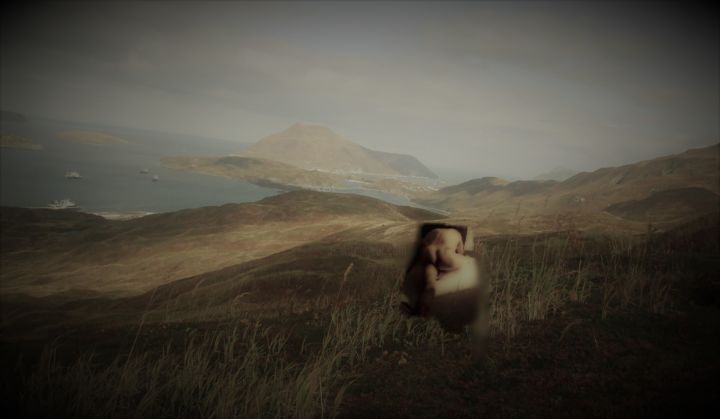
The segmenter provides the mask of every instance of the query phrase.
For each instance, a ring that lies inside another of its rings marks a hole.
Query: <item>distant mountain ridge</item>
[[[260,186],[271,187],[287,190],[305,187],[330,187],[340,183],[340,178],[334,174],[306,170],[277,161],[253,157],[244,157],[232,155],[219,157],[205,156],[174,156],[161,158],[161,163],[166,167],[178,170],[184,170],[236,179],[244,180]]]
[[[578,173],[578,171],[562,167],[557,167],[553,169],[535,176],[532,180],[548,180],[563,181],[573,176]]]
[[[305,169],[349,173],[360,173],[399,176],[416,176],[430,178],[437,178],[436,174],[411,155],[384,152],[369,149],[356,144],[325,127],[318,125],[296,123],[284,131],[265,137],[253,145],[241,151],[238,155],[273,160]]]
[[[523,210],[525,214],[548,213],[569,210],[603,211],[625,219],[646,221],[678,219],[718,209],[717,198],[720,191],[720,145],[689,150],[681,153],[617,167],[602,168],[591,172],[581,172],[561,182],[550,180],[530,180],[510,182],[492,177],[476,179],[444,188],[417,201],[421,203],[454,211],[480,213],[494,211],[498,213]]]

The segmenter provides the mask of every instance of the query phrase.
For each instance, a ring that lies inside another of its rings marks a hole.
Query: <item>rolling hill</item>
[[[567,211],[599,212],[606,211],[614,215],[632,220],[665,221],[696,216],[697,212],[709,208],[720,190],[720,174],[719,145],[689,150],[682,153],[617,167],[602,168],[592,172],[579,173],[561,182],[536,180],[508,182],[497,178],[483,178],[444,188],[417,200],[421,203],[461,213],[480,215],[491,213],[512,213],[519,216],[539,214],[549,214]],[[669,197],[677,198],[687,205],[675,205],[675,209],[666,211],[660,207],[674,205]],[[655,208],[647,211],[639,209],[647,206]]]
[[[273,160],[309,170],[317,170],[346,173],[362,173],[398,176],[411,176],[437,178],[437,176],[414,157],[409,155],[382,152],[368,149],[356,144],[323,126],[297,123],[283,131],[266,137],[255,144],[241,151],[241,156]]]
[[[0,212],[0,226],[2,233],[0,293],[42,296],[63,293],[103,292],[115,296],[137,294],[177,279],[225,268],[305,244],[348,229],[387,224],[407,225],[411,230],[418,220],[439,218],[436,214],[413,208],[397,206],[372,198],[348,194],[323,193],[303,190],[290,192],[251,203],[206,207],[152,215],[127,221],[111,221],[92,215],[74,212],[3,207]]]
[[[720,196],[703,188],[691,187],[693,188],[678,188],[656,192],[643,199],[626,201],[608,206],[605,211],[626,219],[642,221],[681,219],[688,214],[706,214],[716,212],[720,207]]]
[[[163,157],[160,162],[166,167],[178,170],[183,170],[241,180],[256,184],[260,186],[275,187],[286,190],[308,187],[328,187],[333,186],[341,182],[341,178],[334,174],[311,170],[307,170],[276,161],[252,157],[230,156],[215,157],[207,156],[175,156],[171,157]]]
[[[562,167],[557,167],[544,173],[542,173],[535,176],[532,180],[548,180],[563,181],[577,174],[578,171]]]

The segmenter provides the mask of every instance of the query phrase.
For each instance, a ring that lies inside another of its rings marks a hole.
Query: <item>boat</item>
[[[83,177],[76,171],[67,171],[65,174],[65,178],[68,179],[80,179]]]
[[[58,210],[67,209],[80,209],[75,202],[69,199],[63,199],[61,200],[55,200],[51,202],[48,206],[49,209],[54,209]]]
[[[159,181],[159,179],[160,179],[158,175],[154,175],[152,178],[152,181],[155,182]]]
[[[149,169],[143,168],[145,169],[141,169],[140,172],[140,174],[147,174],[149,173]]]

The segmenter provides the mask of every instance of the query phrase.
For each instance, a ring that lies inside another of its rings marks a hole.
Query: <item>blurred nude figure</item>
[[[463,238],[460,232],[453,228],[437,228],[432,230],[423,238],[421,243],[422,249],[422,258],[424,263],[437,266],[439,270],[448,271],[453,270],[458,268],[461,261],[461,256],[464,255],[464,243]]]
[[[401,307],[408,315],[433,316],[448,330],[458,331],[469,325],[478,330],[481,316],[486,321],[481,309],[487,301],[488,277],[480,268],[476,260],[472,257],[465,255],[465,249],[472,249],[472,239],[467,228],[434,224],[422,226],[415,257],[407,271],[402,288],[404,299]]]

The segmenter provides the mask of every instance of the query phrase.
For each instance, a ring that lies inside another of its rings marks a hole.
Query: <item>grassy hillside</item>
[[[456,213],[485,217],[491,214],[503,214],[517,218],[567,212],[593,216],[614,205],[632,206],[635,201],[662,199],[662,194],[655,198],[649,198],[654,194],[667,192],[668,196],[674,194],[679,197],[688,195],[687,188],[701,189],[708,192],[707,197],[720,192],[720,168],[719,145],[691,150],[678,154],[618,167],[600,169],[593,172],[583,172],[561,182],[551,181],[521,181],[509,182],[494,178],[481,178],[445,188],[416,200],[424,204],[450,210]],[[630,216],[628,220],[640,220],[656,222],[667,222],[675,220],[679,217],[691,218],[698,215],[695,211],[695,203],[684,206],[676,205],[676,211],[650,211],[644,217]],[[626,213],[621,211],[609,211],[619,217]],[[687,198],[694,202],[695,198]]]
[[[703,188],[677,188],[654,193],[644,199],[627,201],[611,205],[605,210],[610,213],[626,219],[644,221],[682,219],[687,218],[688,214],[695,214],[699,215],[717,212],[720,208],[720,196]]]
[[[214,157],[188,156],[162,157],[161,162],[164,166],[175,169],[226,177],[226,178],[244,180],[261,186],[276,187],[287,190],[303,187],[329,187],[341,183],[341,178],[332,174],[302,169],[279,162],[266,159],[235,156]]]
[[[288,249],[352,227],[386,223],[413,224],[418,220],[439,217],[426,211],[391,205],[377,199],[347,194],[335,194],[306,191],[295,191],[247,204],[232,204],[151,215],[127,221],[111,221],[82,213],[34,209],[2,208],[0,215],[3,251],[0,260],[2,266],[0,292],[5,293],[23,293],[40,296],[63,292],[98,291],[120,294],[136,294],[176,279],[226,267]]]
[[[563,181],[577,174],[578,171],[561,167],[557,167],[553,169],[535,176],[532,180],[548,180]]]
[[[517,236],[478,237],[478,249],[489,265],[493,287],[490,336],[482,342],[442,331],[434,322],[402,317],[396,309],[399,267],[407,254],[379,238],[378,226],[369,230],[364,243],[360,226],[268,257],[166,284],[141,296],[108,301],[101,298],[51,305],[32,299],[6,306],[3,324],[3,367],[2,404],[25,417],[87,417],[103,411],[105,417],[335,417],[603,417],[712,416],[717,385],[720,314],[715,277],[720,264],[718,235],[698,236],[699,232],[718,231],[717,217],[707,217],[659,235],[651,232],[638,236],[596,236],[573,231]],[[21,353],[24,367],[16,367]]]
[[[417,176],[431,178],[438,178],[438,176],[425,166],[415,157],[407,154],[391,153],[379,151],[363,148],[366,153],[372,157],[384,163],[384,165],[393,170],[398,174],[404,176]]]
[[[190,209],[117,222],[78,212],[1,208],[0,367],[7,372],[0,380],[0,407],[21,417],[217,417],[408,417],[715,417],[720,343],[720,229],[718,211],[685,220],[686,204],[695,212],[710,210],[717,195],[704,188],[670,188],[613,209],[619,216],[568,200],[579,209],[524,214],[512,206],[498,206],[499,217],[471,211],[455,214],[443,221],[471,226],[476,235],[473,255],[487,265],[492,291],[485,312],[490,334],[482,339],[443,330],[434,320],[403,317],[398,309],[400,285],[419,223],[439,216],[418,209],[396,206],[369,197],[298,190],[250,203]],[[543,183],[486,180],[450,190],[451,194],[501,195],[528,200]],[[646,220],[655,211],[682,215],[659,226]]]

